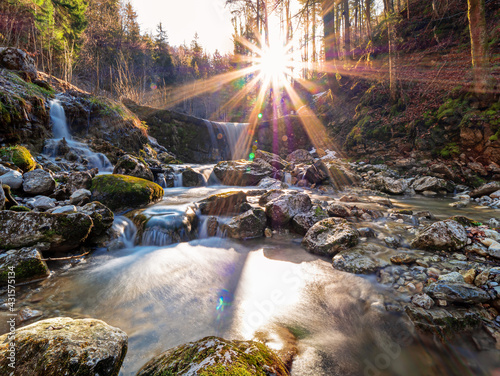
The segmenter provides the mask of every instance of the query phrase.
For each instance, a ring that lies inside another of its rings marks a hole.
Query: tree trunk
[[[349,58],[351,46],[350,35],[350,29],[349,2],[348,0],[344,0],[343,3],[344,26],[344,47],[345,57],[346,61]]]
[[[335,15],[337,10],[334,0],[323,0],[321,4],[322,6],[322,15],[324,27],[324,39],[325,61],[328,74],[329,87],[335,95],[339,95],[340,91],[340,87],[336,78],[336,68],[335,61],[337,60],[336,51],[336,41],[337,37],[336,30]]]
[[[488,37],[487,33],[485,17],[485,9],[484,0],[468,0],[468,13],[471,42],[471,50],[472,64],[474,79],[474,90],[478,93],[485,93],[488,88],[488,82],[490,77],[489,66],[489,57],[487,45],[487,41]]]
[[[390,94],[391,99],[394,103],[397,99],[398,92],[397,81],[397,68],[396,63],[395,50],[394,46],[395,40],[394,13],[394,9],[393,4],[391,0],[384,0],[384,8],[385,14],[388,19],[388,36],[389,58],[389,72]]]

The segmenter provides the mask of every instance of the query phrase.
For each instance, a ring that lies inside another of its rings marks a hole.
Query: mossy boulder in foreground
[[[4,147],[0,148],[0,159],[9,162],[13,164],[24,172],[26,172],[34,170],[36,166],[36,163],[31,154],[25,147],[19,146],[13,146],[9,147]]]
[[[46,264],[42,259],[40,251],[35,247],[28,247],[17,250],[11,250],[0,253],[0,286],[7,285],[9,278],[9,272],[12,272],[12,267],[15,274],[15,279],[16,283],[23,283],[48,277],[50,272]]]
[[[164,192],[162,187],[157,184],[147,180],[130,176],[120,175],[112,174],[114,175],[101,175],[94,178],[91,186],[92,198],[94,201],[98,201],[115,211],[121,211],[141,207],[160,200],[163,196]]]
[[[82,376],[96,375],[105,376],[117,376],[127,351],[128,341],[127,335],[120,329],[110,326],[103,321],[92,319],[74,320],[70,318],[55,318],[37,322],[28,326],[16,329],[15,348],[15,372],[10,366],[9,338],[7,334],[0,336],[0,376],[6,376],[11,374],[37,376],[59,376],[63,375]]]
[[[142,367],[137,376],[189,375],[214,376],[230,375],[249,376],[253,375],[260,376],[274,375],[279,376],[289,375],[288,371],[280,359],[268,348],[263,344],[251,341],[231,341],[216,337],[207,337],[201,340],[176,347],[156,357]]]

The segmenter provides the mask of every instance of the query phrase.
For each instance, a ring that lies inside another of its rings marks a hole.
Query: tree
[[[485,7],[484,0],[468,0],[468,14],[471,44],[471,51],[474,80],[474,90],[478,93],[485,93],[487,90],[490,77],[489,60],[489,56],[487,44],[487,38],[488,40],[485,17]]]

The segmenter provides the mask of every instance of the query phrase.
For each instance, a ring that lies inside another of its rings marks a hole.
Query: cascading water
[[[221,140],[227,148],[224,152],[220,153],[224,160],[235,159],[242,157],[243,151],[238,147],[238,143],[242,135],[249,125],[248,123],[239,123],[217,122],[206,120],[204,120],[210,136],[210,141],[214,148],[218,148],[219,146],[218,140]]]
[[[137,229],[134,223],[129,219],[123,216],[115,216],[114,221],[111,232],[118,235],[117,241],[121,248],[133,248],[135,245],[136,237],[137,233]]]
[[[67,122],[64,109],[59,99],[55,99],[50,102],[50,116],[52,121],[54,138],[46,141],[44,148],[44,153],[50,157],[62,156],[60,154],[66,155],[71,151],[74,158],[81,161],[85,160],[89,163],[86,165],[90,168],[98,168],[100,172],[111,172],[114,168],[109,160],[104,154],[91,151],[86,144],[72,140],[71,134]],[[65,151],[63,154],[61,149]]]

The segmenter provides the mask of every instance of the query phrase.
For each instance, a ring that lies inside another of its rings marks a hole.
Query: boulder
[[[274,171],[273,167],[263,160],[260,159],[253,162],[242,160],[229,161],[219,162],[214,168],[214,173],[221,182],[226,185],[241,186],[255,186],[263,179],[271,175]]]
[[[112,174],[120,175],[124,175],[131,176],[151,181],[154,181],[154,177],[152,172],[148,166],[143,162],[137,158],[130,155],[125,155],[120,157],[115,166]]]
[[[489,183],[484,184],[478,188],[473,190],[470,194],[470,197],[475,198],[484,196],[489,195],[496,192],[496,191],[500,190],[500,182],[498,181],[494,181]]]
[[[308,167],[305,174],[305,178],[310,182],[313,184],[319,184],[326,180],[328,180],[329,176],[329,170],[327,166],[321,161],[316,161],[312,166]]]
[[[390,263],[379,256],[380,255],[375,254],[384,250],[375,244],[367,243],[362,244],[355,247],[356,248],[341,251],[333,257],[333,267],[336,269],[355,274],[372,274],[381,269],[390,265]]]
[[[24,73],[31,81],[36,79],[37,75],[37,69],[34,60],[24,51],[20,49],[11,47],[0,50],[0,66],[10,70],[18,71]]]
[[[196,342],[191,342],[171,349],[155,357],[140,369],[137,376],[187,375],[266,375],[285,376],[290,374],[277,355],[263,344],[251,341],[231,341],[216,337],[207,337]]]
[[[289,162],[297,164],[301,163],[310,164],[314,162],[314,159],[310,153],[306,150],[302,149],[298,149],[293,152],[287,156],[286,160]]]
[[[45,211],[55,207],[55,200],[45,196],[37,196],[33,202],[31,204],[32,208],[36,210],[41,211]]]
[[[93,178],[90,172],[86,171],[80,172],[75,172],[70,175],[69,176],[66,183],[66,187],[69,193],[72,194],[76,191],[81,189],[85,189],[87,190],[91,188]]]
[[[287,189],[289,186],[285,183],[281,181],[270,177],[266,177],[259,182],[258,187],[264,189]]]
[[[199,209],[202,215],[221,215],[223,216],[240,214],[250,209],[251,208],[247,201],[247,194],[241,191],[231,191],[229,192],[221,193],[210,196],[207,198],[198,202]]]
[[[21,171],[26,172],[34,170],[36,166],[36,163],[28,149],[24,147],[20,146],[13,146],[9,147],[0,147],[0,159],[11,163],[18,167]]]
[[[114,175],[100,175],[95,177],[92,182],[91,192],[93,201],[99,201],[114,211],[123,211],[127,209],[133,209],[151,204],[163,198],[164,193],[163,188],[157,184],[147,180],[129,176],[112,174]]]
[[[183,186],[186,187],[196,187],[205,186],[206,182],[204,176],[190,168],[188,168],[182,172],[182,178]]]
[[[267,219],[265,212],[261,209],[252,209],[235,217],[228,223],[222,226],[222,230],[226,231],[228,238],[241,239],[249,239],[263,237]]]
[[[9,186],[13,189],[16,190],[22,187],[23,183],[23,175],[19,172],[14,170],[10,170],[10,171],[0,176],[0,184],[4,184]]]
[[[77,206],[86,204],[90,202],[90,197],[91,199],[92,194],[89,190],[85,189],[81,189],[74,191],[71,195],[69,200],[71,205],[77,205]]]
[[[56,183],[52,176],[49,172],[39,169],[23,174],[23,191],[28,194],[33,195],[49,195],[53,193],[55,189]]]
[[[275,189],[271,189],[273,190],[268,191],[262,195],[259,199],[259,204],[260,206],[264,206],[271,201],[285,194],[285,192],[281,190]]]
[[[379,191],[394,195],[401,195],[405,193],[408,188],[408,182],[404,179],[397,179],[387,176],[380,175],[372,177],[367,184],[370,189],[379,190]]]
[[[433,307],[435,303],[434,302],[430,296],[424,293],[414,295],[411,297],[411,301],[415,306],[423,308],[428,310],[432,308]]]
[[[281,158],[281,157],[275,154],[261,150],[257,150],[255,153],[255,158],[258,159],[262,159],[273,167],[279,170],[283,170],[289,163]]]
[[[92,219],[88,216],[82,213],[60,214],[56,214],[32,212],[16,212],[10,211],[0,211],[0,249],[9,249],[33,246],[39,243],[43,243],[48,245],[48,250],[55,251],[65,251],[73,249],[79,246],[88,236],[93,225]]]
[[[449,282],[443,281],[439,281],[437,282],[431,283],[427,289],[427,294],[436,299],[445,300],[451,303],[472,304],[484,303],[492,299],[487,292],[470,284],[464,283]]]
[[[97,243],[101,243],[99,238],[106,234],[107,230],[111,228],[113,224],[114,220],[114,215],[112,211],[107,207],[98,201],[90,203],[78,208],[78,212],[82,213],[89,216],[93,222],[93,226],[89,235],[88,236],[87,241],[94,244]]]
[[[0,286],[8,285],[9,276],[9,272],[14,272],[16,285],[48,277],[50,272],[46,264],[42,259],[40,251],[37,247],[27,247],[19,249],[5,251],[0,254]]]
[[[474,329],[482,325],[481,316],[477,310],[469,308],[458,308],[448,309],[436,307],[428,310],[424,308],[407,305],[405,311],[410,319],[417,328],[434,333],[441,333],[445,332],[454,334],[458,331]]]
[[[443,179],[438,178],[429,176],[425,176],[427,177],[422,177],[417,179],[413,182],[412,187],[416,192],[421,192],[428,191],[437,192],[441,190],[445,190],[449,192],[453,192],[453,185],[449,182]]]
[[[84,375],[117,376],[127,351],[128,343],[128,336],[121,330],[111,326],[102,321],[94,319],[86,319],[76,320],[61,317],[40,321],[16,330],[16,349],[15,362],[17,375],[43,376]],[[0,337],[0,369],[9,371],[9,346],[8,333]]]
[[[355,227],[350,223],[343,219],[335,218],[328,218],[317,223],[308,230],[301,244],[311,253],[327,256],[332,256],[343,250],[346,250],[352,248],[358,244],[359,239],[359,235]]]
[[[67,205],[59,207],[58,207],[48,211],[49,212],[53,214],[57,214],[68,213],[77,212],[77,208],[73,205]]]
[[[297,233],[301,235],[305,235],[310,228],[315,224],[320,221],[328,218],[328,213],[318,206],[312,208],[309,212],[304,213],[300,213],[294,216],[292,220],[292,224],[293,230]]]
[[[433,250],[456,251],[464,247],[467,242],[467,233],[464,227],[456,221],[447,219],[448,220],[436,222],[422,230],[412,242],[412,247],[427,250]]]
[[[306,193],[293,192],[286,193],[267,203],[265,207],[266,214],[270,221],[273,227],[283,227],[289,223],[295,215],[307,212],[311,209],[312,205],[310,197]]]
[[[333,203],[328,206],[327,211],[328,211],[328,215],[332,217],[336,217],[345,218],[350,216],[351,215],[351,211],[345,206],[340,204]]]

